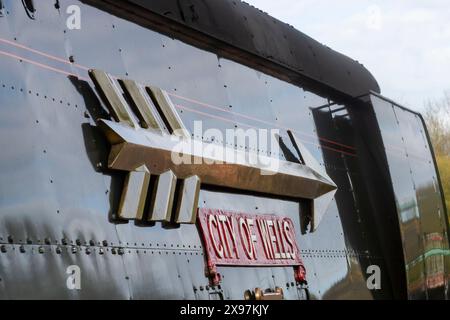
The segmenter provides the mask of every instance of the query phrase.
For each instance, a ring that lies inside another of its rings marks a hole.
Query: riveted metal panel
[[[125,274],[126,274],[121,256],[112,254],[111,248],[105,248],[97,245],[93,247],[68,246],[44,245],[16,245],[6,244],[6,252],[0,253],[0,288],[0,298],[7,299],[129,299],[129,289]],[[67,285],[69,276],[67,268],[74,265],[80,267],[80,290],[70,290]],[[99,253],[100,247],[104,253]]]
[[[139,25],[135,21],[78,1],[82,11],[82,30],[67,30],[63,13],[56,10],[52,1],[36,1],[36,20],[29,19],[19,1],[3,1],[8,14],[0,18],[0,149],[0,242],[8,251],[0,253],[0,294],[2,298],[119,298],[181,298],[210,299],[210,292],[220,292],[224,298],[241,299],[247,289],[282,287],[287,299],[300,299],[292,268],[218,268],[224,277],[220,288],[207,288],[209,280],[204,272],[203,246],[196,225],[175,225],[121,221],[117,219],[118,207],[126,173],[106,170],[109,144],[97,126],[97,119],[111,119],[105,104],[100,100],[88,75],[89,68],[97,68],[118,77],[131,79],[144,85],[160,87],[167,92],[182,122],[196,139],[222,144],[227,142],[194,131],[194,121],[201,120],[204,130],[214,128],[225,134],[226,129],[249,128],[278,129],[282,140],[282,151],[271,156],[296,163],[295,150],[286,132],[291,129],[337,185],[339,190],[325,213],[318,229],[312,234],[302,224],[305,202],[208,187],[200,191],[200,206],[237,211],[288,215],[299,228],[297,238],[305,265],[311,299],[402,297],[402,286],[395,292],[394,285],[402,283],[393,256],[400,244],[389,216],[383,218],[390,207],[377,205],[384,200],[395,206],[395,199],[386,185],[387,161],[383,156],[391,151],[378,150],[378,142],[369,146],[363,137],[389,134],[389,128],[380,124],[380,132],[367,136],[368,129],[378,125],[355,100],[329,101],[331,93],[314,86],[297,86],[238,63],[233,59],[222,57]],[[431,167],[422,172],[421,161],[411,160],[412,179],[398,178],[414,197],[420,212],[431,212],[429,200],[438,198],[436,190],[427,189],[414,193],[413,183],[432,185],[426,178],[436,171]],[[429,161],[433,158],[424,149],[427,143],[418,144],[420,133],[401,127],[406,139],[404,153],[419,153]],[[67,292],[65,285],[67,265],[80,265],[84,287],[82,291]],[[372,264],[380,265],[383,271],[382,291],[373,292],[366,288],[366,268]],[[419,218],[426,230],[425,244],[435,249],[434,234],[440,221]],[[434,279],[428,271],[423,280],[429,297],[442,297],[442,289],[431,289]],[[229,143],[228,147],[246,151],[246,146]],[[388,251],[385,238],[393,241],[395,250]],[[265,41],[260,35],[254,42],[260,48]],[[60,0],[61,9],[73,2]],[[367,126],[357,126],[360,119],[366,119]],[[270,154],[271,149],[261,148],[260,154]],[[399,165],[397,173],[409,175]],[[61,254],[55,253],[58,246],[64,247]],[[388,235],[380,233],[379,229],[390,230]],[[428,255],[423,266],[431,265]],[[72,245],[78,248],[72,254]]]
[[[195,293],[195,289],[208,284],[203,275],[203,260],[202,251],[197,249],[165,247],[163,248],[155,246],[151,248],[141,249],[129,249],[124,256],[125,265],[128,273],[132,294],[132,299],[186,299],[193,300],[196,298]]]
[[[290,69],[303,76],[326,84],[333,88],[354,96],[368,93],[370,90],[379,91],[379,87],[372,75],[359,63],[347,57],[332,50],[286,24],[241,1],[232,1],[226,0],[216,1],[212,4],[199,0],[191,0],[182,2],[168,1],[155,1],[149,2],[141,0],[130,0],[116,3],[117,9],[124,8],[136,12],[142,17],[147,17],[146,12],[159,16],[179,24],[185,29],[192,29],[201,34],[205,35],[210,42],[218,41],[246,53],[259,57]],[[98,5],[99,1],[87,1]],[[177,30],[176,24],[172,29]]]
[[[438,178],[431,148],[428,142],[426,130],[419,115],[414,113],[380,97],[372,96],[371,98],[382,132],[383,140],[389,165],[393,188],[396,196],[397,211],[402,234],[404,255],[409,298],[416,299],[430,298],[435,299],[446,299],[447,274],[444,258],[448,255],[447,220]]]

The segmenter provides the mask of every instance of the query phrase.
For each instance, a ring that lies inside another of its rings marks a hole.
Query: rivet
[[[91,252],[91,249],[90,248],[86,248],[86,251],[85,251],[88,256]]]
[[[94,240],[90,240],[89,242],[90,246],[95,246],[95,241]]]
[[[115,255],[117,253],[115,248],[112,248],[111,251],[111,253]]]
[[[19,249],[21,253],[25,253],[26,251],[25,252],[25,248],[22,244]]]
[[[67,245],[68,243],[67,239],[65,238],[64,237],[61,241],[61,242],[63,245]]]
[[[76,243],[78,246],[81,246],[81,241],[82,240],[78,239],[77,238]]]
[[[2,245],[0,249],[0,250],[2,253],[6,253],[7,251],[7,249],[5,245]]]
[[[63,253],[62,252],[61,246],[60,248],[59,245],[56,249],[56,253],[59,254]]]
[[[122,248],[119,248],[118,253],[119,255],[123,255],[125,252],[126,251]]]
[[[51,244],[51,240],[49,238],[45,238],[44,242],[45,242],[46,245],[50,245]]]
[[[202,286],[200,286],[200,291],[204,291],[204,287]]]
[[[107,240],[103,240],[102,242],[103,246],[106,246],[104,247],[108,246],[108,244]]]
[[[78,251],[76,246],[72,246],[71,251],[73,254],[77,253],[77,251]]]
[[[9,235],[7,239],[8,241],[8,243],[12,244],[14,241],[13,237]]]
[[[31,238],[27,238],[26,241],[27,244],[32,244],[33,242]]]
[[[99,248],[99,254],[102,255],[104,254],[104,249],[103,248]]]
[[[42,254],[46,251],[45,250],[42,246],[38,248],[38,251],[41,255]]]

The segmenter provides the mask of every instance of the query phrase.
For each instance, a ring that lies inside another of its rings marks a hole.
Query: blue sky
[[[361,62],[372,72],[379,82],[383,95],[416,110],[421,110],[426,101],[440,98],[445,90],[450,90],[450,0],[375,0],[371,1],[363,0],[247,0],[248,3],[293,26],[324,44]]]

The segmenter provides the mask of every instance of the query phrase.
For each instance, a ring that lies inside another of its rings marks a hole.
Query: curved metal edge
[[[220,55],[222,55],[221,47],[226,47],[237,60],[245,54],[251,54],[244,60],[243,64],[262,64],[269,68],[274,64],[285,69],[284,74],[291,72],[313,83],[328,87],[341,94],[356,97],[371,91],[380,92],[380,88],[375,78],[362,64],[348,57],[329,48],[292,27],[241,1],[217,0],[211,2],[199,0],[187,0],[182,2],[175,0],[81,0],[84,2],[99,6],[105,10],[111,10],[138,22],[146,21],[149,25],[155,24],[160,28],[167,29],[171,33],[175,32],[180,38],[203,36],[199,41]],[[152,19],[157,21],[152,24],[147,22]]]

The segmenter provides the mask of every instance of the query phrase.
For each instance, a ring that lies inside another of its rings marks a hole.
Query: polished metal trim
[[[125,182],[120,202],[118,214],[121,219],[131,220],[135,219],[140,220],[143,218],[145,204],[149,185],[150,177],[150,173],[146,166],[141,166],[135,170],[128,173]]]
[[[166,91],[156,87],[150,86],[148,88],[156,104],[162,114],[170,127],[169,129],[171,133],[177,136],[186,137],[190,137],[189,132],[184,125],[173,104],[171,99]]]
[[[115,120],[120,122],[124,122],[133,127],[138,127],[138,125],[127,102],[126,102],[124,98],[117,82],[113,79],[106,73],[100,70],[94,69],[89,70],[89,74],[102,95],[106,101],[111,112]]]
[[[150,202],[148,221],[152,221],[153,222],[157,221],[170,222],[173,206],[175,194],[176,184],[177,179],[173,172],[170,169],[169,171],[162,173],[157,179],[155,190],[152,190],[152,196]]]
[[[133,101],[136,107],[137,114],[141,122],[141,126],[144,128],[148,128],[158,130],[162,130],[164,127],[164,125],[157,115],[157,111],[155,106],[145,90],[141,85],[136,83],[135,81],[126,79],[127,80],[121,80],[124,88],[129,96]]]
[[[171,217],[177,179],[181,179],[178,196],[173,218],[175,223],[195,223],[196,210],[201,183],[221,187],[266,194],[273,196],[313,200],[310,217],[311,224],[310,231],[315,231],[333,198],[337,188],[324,169],[294,135],[292,131],[288,131],[291,141],[299,156],[301,163],[295,163],[217,145],[204,143],[197,140],[192,140],[189,132],[184,125],[167,92],[157,87],[144,87],[131,80],[120,80],[125,92],[134,103],[136,115],[133,114],[116,81],[103,71],[90,69],[90,75],[110,106],[113,116],[119,123],[101,119],[99,123],[111,145],[108,167],[117,170],[132,171],[143,164],[152,169],[152,174],[160,175],[156,186],[151,195],[153,200],[150,204],[148,221],[170,221]],[[119,216],[125,219],[142,219],[141,208],[130,208],[126,207],[127,191],[132,194],[133,190],[128,190],[128,185],[124,192],[124,201]],[[127,178],[127,184],[136,183],[135,179],[143,183],[143,177],[133,171]],[[182,158],[191,160],[175,163],[172,156],[177,153]],[[216,157],[225,154],[233,154],[235,159],[231,160]],[[249,159],[258,159],[257,163],[250,163]],[[164,134],[165,126],[171,135]],[[138,119],[144,129],[139,128]]]
[[[172,170],[178,179],[184,179],[197,175],[203,184],[261,193],[277,196],[310,199],[314,199],[336,189],[336,185],[327,177],[305,165],[272,158],[261,155],[257,155],[266,166],[253,165],[246,161],[250,158],[247,152],[234,149],[227,151],[235,153],[237,161],[233,162],[225,162],[221,164],[209,164],[219,160],[215,155],[227,153],[223,146],[203,143],[201,141],[186,139],[176,139],[171,136],[165,136],[147,130],[139,129],[134,130],[122,124],[102,119],[99,124],[113,146],[109,159],[108,167],[117,170],[130,170],[143,163],[152,169],[152,173],[157,174]],[[191,150],[181,155],[192,158],[190,163],[175,164],[172,160],[172,151],[177,150]]]
[[[189,177],[185,179],[181,182],[181,186],[178,192],[178,201],[177,206],[175,212],[175,222],[178,223],[193,224],[196,222],[199,197],[200,191],[201,181],[199,177],[195,175],[196,176]]]
[[[325,178],[333,188],[328,192],[317,197],[313,199],[313,202],[311,210],[311,223],[310,232],[314,232],[318,227],[323,217],[327,211],[329,206],[334,198],[337,188],[336,184],[333,181],[328,175],[324,167],[320,165],[317,161],[291,130],[288,130],[288,134],[294,147],[298,153],[299,157],[302,159],[304,164],[313,170],[319,175]]]

